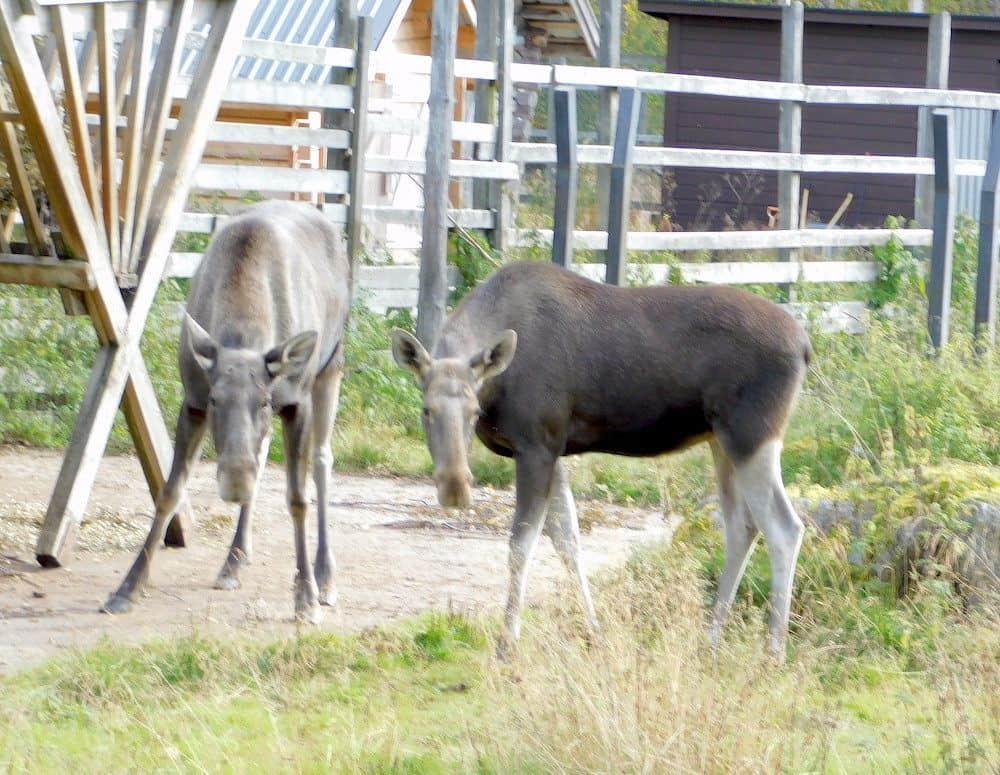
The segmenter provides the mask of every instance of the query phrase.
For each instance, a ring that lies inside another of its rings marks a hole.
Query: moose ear
[[[212,338],[189,314],[185,313],[185,325],[188,335],[188,344],[197,363],[205,372],[209,371],[214,367],[218,354],[218,346]]]
[[[285,342],[276,346],[266,353],[264,357],[267,370],[272,379],[280,376],[291,377],[298,376],[305,368],[316,347],[318,336],[317,331],[306,331],[292,337]]]
[[[470,359],[470,366],[477,380],[482,382],[498,375],[507,369],[511,362],[515,353],[517,344],[517,335],[514,330],[508,329],[501,332],[494,343]]]
[[[412,372],[422,380],[431,365],[431,359],[425,348],[413,335],[399,328],[394,328],[391,333],[392,353],[397,364],[401,367]]]

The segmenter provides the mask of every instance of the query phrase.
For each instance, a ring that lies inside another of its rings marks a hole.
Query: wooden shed
[[[803,69],[806,84],[921,87],[925,85],[929,15],[809,8],[805,10]],[[689,74],[779,80],[780,65],[781,8],[777,6],[640,0],[640,10],[669,22],[666,71]],[[667,100],[664,130],[664,145],[675,147],[778,150],[778,104],[770,102],[679,94]],[[803,153],[917,155],[917,109],[896,107],[806,106],[803,110],[802,147]],[[725,176],[724,170],[674,169],[673,217],[683,229],[718,229],[765,221],[766,206],[777,204],[777,174],[767,173]],[[815,174],[802,176],[802,186],[810,190],[809,211],[829,219],[848,191],[855,196],[844,222],[859,226],[879,226],[887,215],[914,216],[914,178],[906,176],[876,175]],[[953,17],[949,88],[1000,91],[1000,17]],[[960,158],[975,158],[981,153],[971,132],[958,132]],[[958,123],[981,124],[981,117],[960,115]]]

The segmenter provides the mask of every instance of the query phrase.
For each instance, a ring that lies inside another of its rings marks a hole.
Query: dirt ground
[[[0,674],[9,673],[67,649],[84,647],[105,637],[128,643],[195,632],[258,634],[294,632],[292,588],[294,561],[291,524],[284,504],[284,470],[272,464],[264,477],[254,522],[254,557],[237,591],[212,589],[235,523],[235,509],[217,498],[213,463],[202,462],[188,485],[198,530],[190,547],[160,552],[146,596],[128,616],[110,616],[97,610],[123,577],[148,529],[152,507],[138,461],[128,456],[103,460],[69,567],[44,571],[34,561],[34,543],[62,457],[55,451],[0,447]],[[321,627],[349,632],[447,606],[472,613],[495,611],[502,604],[506,588],[506,529],[514,505],[512,492],[478,489],[473,510],[450,516],[438,509],[432,485],[423,481],[335,474],[331,494],[332,539],[337,563],[338,608],[328,609]],[[580,504],[581,521],[603,523],[582,536],[588,571],[623,561],[637,544],[666,539],[671,525],[660,513],[591,502]],[[529,588],[529,599],[574,592],[548,541],[542,539]]]

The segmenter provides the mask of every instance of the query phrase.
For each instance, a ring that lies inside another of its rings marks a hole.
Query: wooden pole
[[[357,30],[356,57],[354,72],[353,111],[353,124],[351,136],[351,149],[349,172],[349,188],[348,247],[350,259],[355,268],[358,264],[358,258],[363,246],[363,216],[365,181],[365,155],[368,139],[368,112],[370,77],[371,31],[370,17],[364,16],[358,20]],[[352,275],[352,296],[358,280],[356,268]]]
[[[598,66],[609,68],[620,68],[621,61],[622,0],[600,0],[599,9],[600,36],[598,50]],[[612,87],[602,87],[599,92],[599,100],[597,128],[599,145],[608,145],[612,144],[612,128],[615,124],[619,100],[618,91]],[[610,200],[610,169],[600,166],[597,173],[597,205],[596,222],[599,228],[604,229],[608,227]]]
[[[780,74],[782,82],[803,83],[804,6],[799,0],[782,8],[781,45],[781,59]],[[800,174],[796,172],[779,172],[778,180],[779,229],[797,229],[800,221]],[[785,153],[801,154],[802,106],[799,102],[781,101],[779,111],[779,151]],[[778,252],[782,261],[799,261],[800,251],[793,249],[783,249]],[[791,298],[791,288],[783,284],[782,289],[786,297]]]
[[[992,130],[987,167],[983,180],[980,208],[979,243],[974,328],[977,350],[982,353],[991,348],[995,342],[997,319],[998,245],[998,229],[1000,225],[1000,201],[996,195],[1000,184],[1000,110],[992,113]]]
[[[627,240],[631,199],[632,156],[635,146],[641,98],[641,92],[633,88],[621,89],[616,126],[610,175],[608,229],[608,245],[606,265],[606,282],[622,286],[626,281],[627,258]]]
[[[334,45],[343,48],[354,48],[358,38],[358,0],[341,0],[338,4],[334,38]],[[322,127],[328,129],[341,129],[349,132],[353,131],[352,116],[345,111],[330,109],[324,109],[320,120]],[[349,160],[345,149],[326,149],[326,170],[343,170],[349,168]],[[352,74],[344,68],[332,68],[329,82],[336,84],[349,84]],[[327,204],[341,201],[342,195],[327,192],[324,197]]]
[[[577,130],[576,91],[574,87],[556,87],[551,94],[553,111],[550,117],[554,122],[554,128],[557,159],[556,164],[555,202],[552,261],[564,267],[571,267],[573,258],[573,233],[575,226],[575,213],[577,193],[578,171],[576,156]]]
[[[494,159],[499,162],[509,162],[511,158],[513,111],[513,85],[511,76],[515,35],[514,24],[514,0],[499,0],[499,36],[497,60],[497,136]],[[512,225],[512,207],[510,186],[505,180],[496,180],[491,187],[491,206],[494,222],[491,237],[492,247],[502,254],[507,250],[509,229]]]
[[[937,349],[947,344],[949,337],[954,234],[955,226],[956,181],[952,116],[949,111],[935,110],[932,117],[933,125],[935,172],[934,221],[930,276],[928,286],[928,327],[932,343]]]
[[[496,3],[480,3],[477,12],[477,22],[475,56],[480,60],[493,61],[497,50],[497,32],[498,16]],[[494,124],[496,111],[495,104],[496,95],[495,89],[488,81],[480,79],[475,84],[475,108],[474,119],[477,123]],[[476,178],[473,182],[473,208],[478,209],[488,209],[490,205],[490,181]],[[481,160],[492,160],[494,156],[494,143],[477,143],[475,149],[475,158]]]
[[[437,0],[432,9],[432,66],[428,104],[429,118],[425,159],[423,224],[416,336],[428,350],[432,351],[445,317],[447,297],[447,260],[449,167],[451,156],[451,133],[455,99],[454,62],[457,42],[458,0]]]
[[[951,33],[951,15],[946,12],[933,14],[930,20],[928,35],[925,84],[927,88],[948,89]],[[933,176],[916,177],[914,213],[916,220],[924,226],[932,223],[934,215],[935,189]],[[934,152],[934,138],[932,128],[931,108],[921,107],[918,111],[917,155],[921,157],[931,157]]]

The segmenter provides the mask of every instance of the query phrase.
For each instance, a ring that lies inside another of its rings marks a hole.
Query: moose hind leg
[[[265,435],[257,456],[257,473],[250,499],[240,507],[238,522],[232,543],[223,566],[218,575],[215,584],[215,589],[232,590],[240,587],[239,575],[242,568],[250,564],[252,553],[252,514],[255,501],[266,465],[271,438],[270,432]]]
[[[337,594],[334,578],[335,570],[335,560],[329,542],[328,513],[328,484],[333,464],[333,454],[331,448],[331,438],[337,414],[342,374],[342,368],[331,364],[328,374],[321,374],[317,379],[313,392],[313,475],[317,497],[317,545],[314,572],[321,606],[336,606]]]
[[[762,445],[754,454],[736,467],[735,476],[739,491],[743,497],[757,526],[763,534],[769,551],[772,571],[771,606],[769,629],[769,647],[777,657],[784,656],[795,567],[804,532],[803,523],[794,510],[785,491],[781,476],[780,465],[781,441],[771,440]]]
[[[311,432],[311,404],[307,401],[287,409],[283,415],[283,430],[287,468],[287,500],[293,523],[296,560],[296,571],[294,596],[296,620],[316,624],[322,619],[318,598],[318,590],[308,553],[306,531],[306,516],[307,508],[306,483],[309,443]]]
[[[207,429],[206,416],[184,404],[179,414],[176,431],[174,455],[170,473],[156,505],[153,521],[149,533],[143,546],[118,589],[110,596],[101,609],[105,613],[125,613],[130,611],[137,597],[142,591],[148,578],[151,562],[162,541],[168,524],[181,501],[192,463],[198,455]]]
[[[520,634],[521,616],[525,598],[528,572],[544,521],[552,481],[555,458],[546,451],[536,451],[519,455],[516,460],[516,507],[511,531],[509,560],[510,572],[510,584],[505,611],[504,624],[497,651],[498,657],[504,659],[513,653]]]
[[[549,536],[558,555],[576,583],[587,622],[589,632],[593,634],[600,630],[591,595],[588,581],[580,555],[579,542],[579,528],[577,510],[570,486],[568,473],[562,460],[557,460],[551,484],[548,509],[543,528],[544,532]]]
[[[725,540],[725,565],[719,580],[718,590],[709,632],[710,643],[716,645],[727,620],[742,576],[757,539],[759,532],[737,487],[733,464],[717,441],[711,441],[711,446],[716,473],[719,499],[724,524]]]

